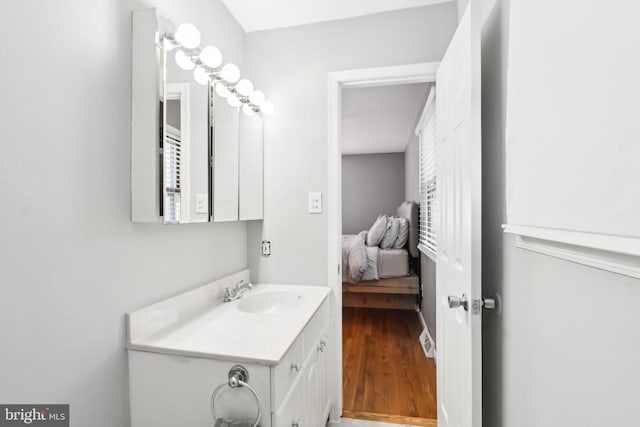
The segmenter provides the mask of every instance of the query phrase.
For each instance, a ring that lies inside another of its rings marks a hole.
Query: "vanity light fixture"
[[[242,101],[236,94],[232,93],[226,98],[228,103],[231,107],[239,107],[243,105]]]
[[[229,64],[224,65],[220,73],[220,77],[227,82],[231,84],[234,84],[239,81],[240,77],[240,71],[238,67],[234,64],[229,63]]]
[[[213,46],[207,46],[200,52],[199,57],[200,61],[206,66],[212,69],[218,69],[222,64],[222,60],[223,60],[221,52],[217,48]]]
[[[201,40],[201,36],[199,31],[193,24],[187,23],[182,23],[177,29],[174,37],[176,42],[181,45],[188,49],[193,49],[199,46]]]
[[[260,107],[265,100],[265,96],[263,92],[259,90],[254,90],[249,96],[249,102],[254,105]]]
[[[216,93],[223,98],[224,98],[228,97],[231,93],[225,84],[221,82],[219,82],[215,84]]]
[[[250,116],[256,115],[255,114],[256,112],[253,107],[249,104],[244,104],[242,107],[242,111],[245,115]]]
[[[233,108],[240,107],[245,115],[251,116],[256,113],[271,114],[274,108],[270,101],[266,101],[263,92],[254,89],[253,83],[249,80],[241,77],[240,69],[232,63],[228,63],[223,66],[222,52],[214,46],[199,47],[201,39],[199,30],[193,25],[189,23],[183,23],[177,27],[175,33],[165,33],[161,42],[166,52],[176,48],[175,61],[182,70],[194,70],[194,78],[197,83],[203,85],[210,83],[215,85],[216,94],[226,99]]]
[[[195,68],[194,73],[194,78],[197,83],[201,85],[206,85],[209,81],[209,75],[205,69],[201,66],[199,66]]]
[[[254,88],[253,83],[247,79],[242,79],[236,84],[235,88],[238,94],[244,97],[249,97],[254,90]]]
[[[193,70],[196,66],[188,55],[182,50],[177,50],[175,54],[175,60],[177,64],[181,69],[186,70]]]

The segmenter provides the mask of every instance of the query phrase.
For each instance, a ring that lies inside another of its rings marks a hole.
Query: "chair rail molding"
[[[597,268],[640,279],[640,238],[617,236],[577,231],[564,230],[520,225],[503,224],[504,233],[515,234],[517,247]]]

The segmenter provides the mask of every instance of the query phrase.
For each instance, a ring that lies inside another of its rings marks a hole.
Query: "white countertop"
[[[275,365],[280,362],[290,347],[330,292],[330,288],[326,287],[291,285],[257,285],[251,290],[246,291],[242,298],[232,302],[222,303],[220,294],[221,286],[214,283],[158,304],[139,310],[128,315],[129,338],[127,348],[133,350],[229,360],[241,362]],[[277,313],[246,313],[237,308],[244,298],[271,291],[292,291],[300,295],[300,302],[293,308]],[[203,305],[203,293],[208,295],[209,304]],[[189,308],[189,300],[193,301],[192,311]]]

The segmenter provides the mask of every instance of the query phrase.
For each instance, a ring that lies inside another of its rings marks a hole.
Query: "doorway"
[[[336,299],[333,316],[337,350],[333,360],[335,376],[334,395],[338,397],[330,419],[337,420],[342,415],[365,419],[408,424],[436,426],[435,415],[430,418],[415,415],[435,413],[435,381],[433,377],[433,394],[412,384],[429,382],[429,374],[435,374],[435,366],[432,360],[422,367],[418,362],[425,358],[419,343],[420,328],[418,315],[412,310],[348,307],[343,313],[342,240],[343,233],[342,214],[342,157],[343,153],[342,128],[342,111],[344,91],[356,88],[372,88],[435,82],[435,76],[439,63],[425,63],[399,66],[337,72],[329,74],[329,190],[328,195],[329,217],[328,238],[329,244],[328,269],[330,281]]]

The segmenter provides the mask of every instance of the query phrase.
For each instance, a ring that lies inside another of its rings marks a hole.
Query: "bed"
[[[365,245],[366,257],[366,269],[362,274],[360,280],[353,280],[354,276],[359,277],[357,273],[352,275],[352,268],[354,264],[351,259],[356,251],[362,251],[360,240],[366,240],[367,230],[357,235],[343,235],[342,255],[343,263],[343,307],[358,307],[404,309],[414,309],[419,300],[420,291],[418,251],[417,247],[418,237],[418,205],[413,202],[404,202],[397,208],[397,217],[406,218],[408,225],[408,236],[407,243],[401,248],[383,249],[375,246],[371,247]]]

